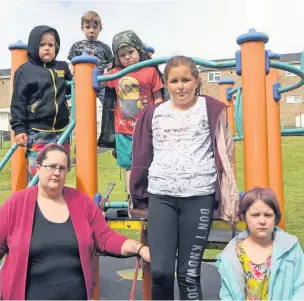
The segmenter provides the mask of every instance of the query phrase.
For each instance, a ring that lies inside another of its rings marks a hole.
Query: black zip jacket
[[[66,62],[54,60],[48,63],[44,63],[39,56],[39,49],[40,39],[43,33],[48,32],[54,32],[56,40],[56,56],[58,55],[60,44],[60,39],[57,31],[53,28],[46,26],[37,26],[31,31],[28,42],[28,61],[17,69],[14,76],[13,89],[13,93],[11,103],[11,118],[10,123],[16,135],[23,133],[28,133],[28,129],[34,129],[40,131],[47,131],[54,132],[63,130],[69,124],[69,109],[65,98],[66,90],[66,80],[71,80],[73,77]]]

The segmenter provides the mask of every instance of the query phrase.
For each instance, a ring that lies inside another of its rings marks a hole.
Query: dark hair
[[[239,210],[239,214],[245,216],[248,210],[257,200],[261,200],[262,202],[273,210],[275,214],[275,221],[276,225],[278,225],[280,221],[282,216],[278,201],[276,196],[274,192],[269,188],[266,188],[256,187],[246,192],[242,199],[240,203]]]
[[[48,153],[52,151],[58,151],[63,153],[66,155],[68,164],[68,170],[70,170],[70,160],[69,155],[66,149],[61,145],[54,143],[53,144],[49,144],[44,147],[39,153],[37,157],[36,162],[37,164],[42,165],[43,162],[46,158]]]
[[[54,29],[49,29],[51,30],[48,30],[42,33],[44,34],[49,33],[53,35],[54,36],[55,44],[56,53],[58,53],[60,49],[60,46],[57,40],[56,35],[56,33],[52,30]],[[42,37],[41,35],[40,39],[41,41],[41,37]]]
[[[164,76],[165,82],[167,82],[169,73],[172,68],[180,66],[188,66],[191,71],[192,76],[196,79],[199,79],[199,84],[195,92],[195,95],[199,95],[200,94],[200,90],[202,85],[201,80],[199,75],[199,71],[194,60],[192,58],[185,56],[173,56],[167,63],[165,68],[164,71]]]

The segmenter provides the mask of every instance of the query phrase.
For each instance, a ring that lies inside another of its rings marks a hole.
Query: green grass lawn
[[[283,157],[284,182],[285,202],[286,230],[292,234],[296,235],[299,239],[303,247],[304,245],[304,234],[302,225],[304,221],[303,207],[304,201],[303,202],[304,191],[303,187],[304,173],[304,138],[300,137],[282,137]],[[112,157],[110,152],[106,152],[98,156],[98,169],[99,173],[98,184],[98,190],[102,193],[104,192],[108,182],[117,182],[111,196],[111,200],[125,200],[126,196],[124,184],[124,174],[116,165],[115,161]],[[0,204],[7,199],[10,194],[10,163],[0,173]],[[243,153],[242,142],[236,142],[237,169],[237,179],[239,191],[243,190]],[[75,168],[74,166],[68,176],[67,185],[75,187]],[[127,236],[138,238],[138,232],[134,231],[123,231]],[[2,159],[9,146],[6,142],[4,149],[0,150],[0,159]]]
[[[112,156],[111,157],[111,152],[105,152],[105,153],[98,155],[98,191],[102,193],[104,192],[107,186],[108,182],[115,182],[116,185],[111,195],[111,200],[126,200],[127,196],[125,192],[124,179],[124,172],[116,166],[116,162]],[[0,204],[9,197],[10,193],[10,162],[9,162],[0,173]],[[76,187],[76,179],[75,172],[76,174],[75,166],[72,166],[71,170],[68,175],[67,182],[67,186]],[[0,161],[8,150],[10,144],[6,143],[4,149],[0,149]],[[71,152],[72,157],[75,155]]]

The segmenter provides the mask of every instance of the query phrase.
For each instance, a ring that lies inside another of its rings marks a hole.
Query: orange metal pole
[[[11,191],[12,193],[22,189],[26,188],[28,181],[28,166],[25,153],[25,147],[18,147],[12,157],[11,162]],[[27,45],[22,43],[21,41],[17,41],[19,42],[9,45],[9,49],[11,52],[11,69],[10,90],[12,96],[13,88],[13,84],[15,71],[23,64],[27,61]],[[11,144],[15,144],[15,136],[13,131],[11,131]]]
[[[96,94],[92,87],[92,71],[95,66],[92,62],[93,57],[83,55],[79,57],[76,57],[74,62],[75,66],[75,92],[76,124],[76,137],[77,141],[76,148],[76,188],[84,192],[93,199],[95,194],[97,193],[97,140],[96,117]],[[77,59],[82,60],[78,62],[75,60]]]
[[[243,143],[244,151],[244,170],[245,190],[249,190],[255,186],[265,187],[269,187],[268,160],[268,147],[266,101],[266,86],[265,45],[268,41],[268,36],[263,33],[259,33],[254,30],[250,30],[249,32],[238,37],[237,42],[241,47],[241,65],[242,85],[243,97],[244,139]]]
[[[234,119],[235,121],[234,114],[234,103],[233,98],[230,100],[228,100],[227,95],[227,88],[232,88],[235,83],[236,82],[230,79],[222,79],[224,80],[220,80],[218,83],[220,87],[220,100],[227,105],[227,109],[228,123],[233,134],[234,134],[235,130],[235,124]],[[235,149],[234,152],[234,172],[236,175],[236,164]]]
[[[82,55],[74,58],[72,62],[75,66],[75,83],[76,135],[76,187],[93,199],[98,190],[97,181],[97,140],[96,117],[96,94],[92,87],[92,72],[95,66],[98,62],[98,59],[85,53]],[[93,300],[100,300],[99,269],[99,260],[97,260],[95,276],[96,285],[93,294]]]
[[[282,158],[281,130],[280,121],[280,102],[275,100],[273,94],[273,84],[278,83],[278,70],[276,69],[270,68],[270,72],[266,77],[266,85],[267,107],[267,120],[268,142],[269,164],[269,186],[275,193],[278,199],[280,207],[282,214],[282,218],[279,226],[284,229],[285,228],[284,213],[284,200],[283,181]],[[273,59],[279,59],[280,55],[269,52],[270,58]]]

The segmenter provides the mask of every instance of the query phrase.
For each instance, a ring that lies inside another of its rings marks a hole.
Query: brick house
[[[1,70],[0,71],[0,109],[5,109],[9,108],[10,100],[10,69],[3,69]]]
[[[0,141],[0,147],[2,147],[2,139],[6,140],[10,138],[9,132],[8,132],[10,128],[9,122],[10,114],[10,109],[8,105],[8,104],[10,100],[10,69],[3,69],[5,70],[0,70]]]
[[[294,90],[283,94],[280,101],[281,105],[281,123],[284,128],[304,127],[304,86]],[[200,70],[200,75],[203,83],[202,88],[203,93],[219,99],[219,88],[217,81],[221,79],[227,78],[235,80],[235,86],[241,86],[241,78],[236,74],[235,69],[210,69],[202,67]],[[300,80],[299,77],[291,73],[279,70],[279,81],[282,87],[288,86]],[[290,53],[288,54],[281,54],[280,62],[283,62],[300,67],[301,57],[302,53]],[[220,62],[231,60],[232,59],[224,59],[220,60],[214,60]]]

